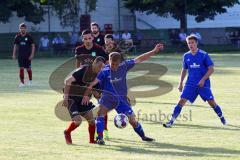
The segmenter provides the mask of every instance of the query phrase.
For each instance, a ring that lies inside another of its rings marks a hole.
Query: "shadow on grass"
[[[116,138],[112,138],[106,142],[108,144],[104,146],[96,146],[105,150],[125,152],[134,154],[138,154],[141,156],[140,154],[156,155],[163,156],[176,156],[195,157],[219,157],[223,158],[240,156],[240,150],[236,150],[217,147],[216,148],[212,147],[200,147],[192,146],[178,145],[166,143],[154,142],[143,142],[135,141],[127,139]],[[96,148],[97,147],[93,145],[92,146],[88,145],[73,145],[75,146],[79,146],[83,147],[92,148],[92,147]],[[166,149],[171,150],[173,151],[166,151]],[[108,143],[111,143],[110,146]],[[80,147],[79,149],[76,150],[80,150]],[[130,145],[128,146],[125,145]]]
[[[229,124],[230,125],[220,127],[210,126],[197,125],[187,124],[177,124],[174,126],[172,127],[181,128],[198,129],[203,129],[218,130],[223,130],[236,131],[240,131],[240,126],[237,126]],[[231,128],[227,127],[229,126],[233,128]]]

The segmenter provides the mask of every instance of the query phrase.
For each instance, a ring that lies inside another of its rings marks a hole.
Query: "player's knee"
[[[180,105],[183,107],[186,103],[188,101],[185,99],[180,99],[178,103]]]
[[[88,123],[90,125],[95,125],[95,120],[93,119],[91,120],[89,120]]]
[[[217,105],[215,101],[213,100],[209,100],[208,103],[211,107],[215,107]]]
[[[78,126],[81,124],[82,120],[80,116],[75,116],[77,117],[72,118],[72,121]]]
[[[130,117],[129,120],[130,125],[134,128],[136,128],[138,124],[137,119],[136,121],[135,117]]]

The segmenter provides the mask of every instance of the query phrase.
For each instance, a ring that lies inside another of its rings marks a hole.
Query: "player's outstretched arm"
[[[83,97],[82,102],[81,104],[84,105],[88,105],[89,101],[90,97],[89,99],[89,94],[91,93],[93,86],[95,86],[98,82],[99,84],[99,81],[96,77],[95,80],[92,82],[90,84],[87,88],[85,92]]]
[[[134,59],[134,60],[136,64],[139,63],[140,63],[150,58],[150,57],[158,52],[163,49],[163,44],[160,43],[156,45],[154,49],[139,56]]]
[[[183,86],[183,82],[186,76],[187,72],[187,70],[186,69],[182,69],[181,73],[180,80],[178,87],[179,91],[182,92]]]
[[[63,106],[68,107],[69,94],[70,86],[72,83],[73,82],[75,82],[77,80],[72,76],[70,77],[65,80],[64,93],[64,97]]]
[[[213,66],[209,66],[208,69],[207,73],[205,74],[199,82],[198,85],[199,87],[203,87],[206,80],[211,76],[214,71],[214,67]]]

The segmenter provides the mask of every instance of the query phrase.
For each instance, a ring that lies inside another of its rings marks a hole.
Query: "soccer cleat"
[[[108,130],[104,130],[103,135],[104,135],[104,139],[108,140],[109,138]]]
[[[168,128],[169,128],[173,125],[173,121],[169,121],[168,123],[165,123],[164,122],[163,127]]]
[[[142,138],[143,141],[151,142],[155,140],[151,138],[145,136],[145,137]]]
[[[66,142],[66,144],[71,145],[72,143],[72,141],[71,134],[67,133],[65,129],[64,134]]]
[[[227,123],[224,117],[222,116],[220,119],[223,125],[227,125]]]
[[[102,139],[97,139],[96,143],[100,145],[105,145],[105,141]]]
[[[22,82],[21,82],[18,87],[21,88],[25,86]]]
[[[28,86],[32,86],[32,80],[29,80],[28,82]]]

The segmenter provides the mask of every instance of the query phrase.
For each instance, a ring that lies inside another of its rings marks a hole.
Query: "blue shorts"
[[[116,110],[118,114],[123,113],[121,114],[129,115],[133,115],[134,113],[131,106],[128,101],[123,100],[119,100],[118,98],[110,96],[102,96],[99,101],[99,104],[109,109],[109,110],[114,109]]]
[[[199,88],[201,87],[185,86],[181,95],[181,98],[189,100],[193,104],[199,94],[201,98],[205,101],[213,100],[214,98],[213,94],[212,93],[210,88],[205,87]]]

